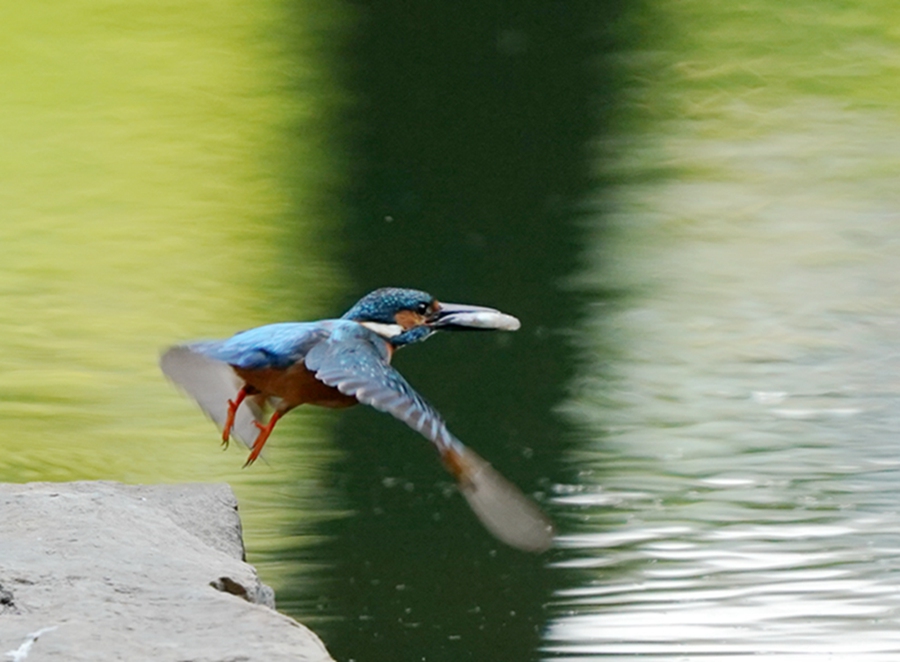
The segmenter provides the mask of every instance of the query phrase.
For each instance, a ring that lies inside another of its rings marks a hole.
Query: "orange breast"
[[[239,377],[265,397],[273,396],[281,399],[283,403],[278,409],[285,412],[302,404],[311,404],[324,407],[339,408],[351,406],[357,403],[356,397],[346,395],[316,379],[313,373],[300,362],[287,369],[268,368],[256,370],[249,370],[232,366]]]

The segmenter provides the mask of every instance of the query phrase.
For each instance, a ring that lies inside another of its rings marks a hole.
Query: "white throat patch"
[[[374,322],[361,322],[360,324],[379,335],[385,338],[390,339],[403,333],[404,329],[398,324],[390,324]]]

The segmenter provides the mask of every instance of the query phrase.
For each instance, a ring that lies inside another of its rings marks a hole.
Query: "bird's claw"
[[[258,421],[254,421],[254,425],[260,430],[259,434],[253,444],[247,460],[243,466],[245,468],[254,463],[260,454],[262,449],[269,437],[281,415],[277,410],[273,414],[268,423],[264,425]]]
[[[234,400],[228,399],[228,408],[225,422],[222,433],[222,443],[223,449],[228,449],[231,432],[234,426],[236,414],[239,407],[249,392],[246,385],[239,390]]]

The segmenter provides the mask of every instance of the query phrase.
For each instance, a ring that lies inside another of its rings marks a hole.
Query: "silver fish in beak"
[[[494,309],[480,306],[461,304],[439,303],[439,307],[429,316],[426,324],[432,328],[444,331],[461,330],[490,330],[517,331],[522,325],[517,318]]]

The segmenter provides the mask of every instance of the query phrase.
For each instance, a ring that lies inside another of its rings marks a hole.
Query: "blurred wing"
[[[552,546],[555,533],[553,522],[514,485],[493,468],[490,464],[469,448],[463,446],[460,453],[445,459],[445,464],[457,477],[459,489],[472,509],[486,528],[501,540],[512,546],[525,551],[541,553]]]
[[[454,476],[464,497],[486,528],[498,538],[511,546],[528,551],[542,552],[552,545],[553,525],[536,505],[474,452],[467,448],[450,433],[439,413],[424,400],[397,371],[392,368],[371,341],[365,338],[343,338],[336,342],[330,340],[316,345],[306,355],[305,364],[323,382],[381,411],[389,413],[426,437],[436,446],[446,467]]]
[[[169,379],[194,398],[208,417],[214,421],[221,431],[226,419],[229,399],[234,399],[243,384],[229,364],[209,357],[197,350],[198,345],[183,345],[173,347],[164,352],[160,360],[160,366],[163,372]],[[253,421],[262,421],[262,412],[259,406],[248,398],[237,412],[232,434],[250,447],[259,432]]]

